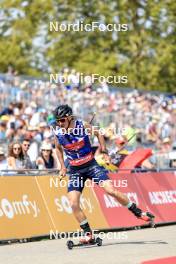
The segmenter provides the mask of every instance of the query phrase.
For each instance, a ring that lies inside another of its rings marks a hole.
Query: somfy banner
[[[10,239],[25,238],[46,235],[53,233],[77,231],[79,226],[73,215],[67,195],[67,186],[68,182],[66,178],[62,181],[56,176],[51,176],[7,176],[0,177],[0,240]],[[176,172],[149,173],[111,173],[110,177],[115,187],[118,190],[124,193],[142,209],[151,211],[156,217],[155,223],[171,222],[176,221]],[[127,227],[146,224],[142,221],[137,219],[131,214],[127,208],[121,206],[114,198],[107,194],[98,186],[92,187],[89,181],[85,188],[80,200],[80,206],[84,211],[93,229],[103,229],[123,227]]]
[[[37,236],[47,234],[49,230],[53,227],[41,195],[40,194],[34,177],[24,176],[13,176],[9,177],[0,177],[0,235],[0,239],[15,238],[21,238]]]
[[[70,206],[69,201],[67,195],[67,187],[68,181],[66,177],[61,181],[60,181],[59,177],[53,176],[48,176],[46,177],[38,177],[37,180],[38,185],[41,195],[45,198],[45,202],[47,205],[48,209],[56,230],[60,232],[67,231],[73,231],[79,229],[79,226],[73,215],[72,209]],[[94,193],[90,187],[85,187],[80,199],[80,206],[84,211],[93,229],[107,228],[109,227],[105,218],[102,212],[98,201]]]
[[[67,180],[65,177],[64,181],[60,182],[59,177],[54,176],[40,176],[36,177],[28,176],[12,176],[10,177],[0,177],[0,184],[0,240],[7,239],[32,237],[37,236],[48,235],[52,232],[61,232],[76,231],[80,228],[73,215],[67,196]],[[81,197],[81,208],[84,210],[87,217],[90,222],[93,229],[108,228],[107,222],[100,208],[99,203],[94,193],[91,188],[85,188],[85,189]]]

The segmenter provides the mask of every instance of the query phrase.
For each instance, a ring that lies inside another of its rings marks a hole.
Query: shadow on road
[[[154,244],[168,244],[167,242],[160,240],[153,240],[151,241],[132,241],[126,242],[128,241],[123,242],[119,242],[109,243],[102,244],[101,248],[102,247],[108,246],[119,245],[139,245]],[[76,247],[73,249],[83,249],[87,248],[98,247],[97,245],[84,245],[86,246]]]

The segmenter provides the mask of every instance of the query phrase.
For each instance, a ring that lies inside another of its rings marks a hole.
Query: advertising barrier
[[[156,216],[155,221],[157,223],[171,222],[176,221],[176,172],[170,172],[150,173],[152,172],[144,173],[136,173],[126,174],[122,173],[110,173],[109,175],[112,181],[118,190],[124,193],[142,209],[146,211],[150,211]],[[97,196],[101,207],[110,227],[129,227],[139,225],[144,225],[144,222],[135,218],[128,210],[120,205],[114,198],[107,194],[101,189],[95,185],[94,190]],[[127,182],[127,186],[125,187],[125,182]]]
[[[53,176],[14,176],[6,177],[4,176],[0,178],[0,240],[33,237],[37,236],[48,235],[52,232],[66,232],[73,231],[81,229],[73,216],[67,195],[67,188],[60,182],[59,177]],[[94,192],[92,192],[91,188],[85,188],[85,189],[81,197],[81,206],[91,224],[92,228],[97,229],[104,228],[108,228],[107,222],[102,212]],[[65,179],[63,184],[67,183]]]
[[[69,202],[67,195],[67,183],[64,179],[63,183],[57,176],[29,176],[0,176],[0,240],[27,238],[39,236],[48,235],[52,232],[69,232],[78,230],[79,226],[74,217]],[[109,175],[115,187],[118,190],[124,193],[142,209],[151,211],[156,217],[155,223],[176,222],[176,172],[148,172],[144,173],[110,173]],[[144,222],[135,218],[127,208],[123,207],[111,196],[105,193],[101,187],[95,185],[94,187],[85,187],[84,191],[81,197],[81,207],[84,211],[93,229],[104,229],[126,227],[141,226],[145,224]]]
[[[155,214],[156,218],[155,222],[159,223],[176,221],[176,171],[175,173],[171,172],[164,172],[160,173],[148,173],[144,176],[143,174],[135,174],[135,177],[136,185],[140,192],[140,196],[145,200],[147,210],[149,210]]]
[[[130,213],[128,209],[122,206],[111,196],[105,193],[104,190],[99,188],[100,187],[95,185],[94,190],[97,196],[102,210],[108,222],[110,228],[119,227],[127,227],[139,225],[143,225],[145,223],[141,220],[136,219],[132,213]],[[125,175],[124,173],[120,174],[115,173],[115,174],[111,173],[109,175],[112,180],[112,182],[117,189],[127,195],[130,200],[134,202],[144,210],[146,206],[145,201],[139,194],[139,192],[136,186],[133,175],[129,174]]]
[[[38,188],[34,177],[26,176],[12,176],[10,177],[0,177],[0,233],[0,238],[1,240],[9,238],[22,238],[31,237],[39,235],[48,234],[48,230],[54,228],[51,222],[44,203],[42,198],[39,194]]]
[[[53,176],[48,176],[46,177],[38,177],[37,180],[39,189],[42,196],[44,197],[46,205],[54,226],[56,231],[61,232],[73,231],[81,228],[78,224],[73,215],[69,202],[67,195],[67,186],[68,181],[65,177],[63,181],[60,181],[59,177]],[[97,229],[104,228],[108,228],[107,222],[102,212],[98,202],[94,193],[91,188],[87,188],[85,187],[80,199],[81,208],[83,209],[87,217],[91,224],[92,228]]]

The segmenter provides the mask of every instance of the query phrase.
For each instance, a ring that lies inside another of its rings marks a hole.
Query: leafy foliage
[[[176,83],[176,31],[175,22],[176,2],[171,0],[155,0],[151,1],[143,0],[104,0],[102,1],[94,0],[6,0],[1,0],[0,23],[0,72],[6,72],[8,65],[12,65],[20,74],[25,74],[40,75],[50,71],[55,72],[59,71],[64,67],[69,67],[86,74],[98,73],[105,76],[112,75],[128,75],[128,87],[167,91],[175,91]],[[95,21],[106,24],[113,23],[128,24],[128,31],[120,32],[101,31],[97,30],[89,32],[83,31],[60,31],[58,32],[50,31],[50,21],[67,24],[84,23],[84,25]]]

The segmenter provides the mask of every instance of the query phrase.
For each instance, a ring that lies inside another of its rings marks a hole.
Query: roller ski
[[[74,248],[75,247],[81,247],[93,245],[102,246],[102,239],[98,237],[97,238],[93,237],[94,236],[90,233],[88,234],[83,234],[85,235],[81,237],[78,243],[75,244],[72,240],[68,240],[67,243],[67,248],[70,250]]]
[[[156,227],[155,224],[154,220],[155,216],[152,213],[148,212],[144,212],[139,208],[137,207],[135,203],[132,203],[131,207],[129,209],[137,218],[142,220],[148,223],[150,223],[148,224],[152,227]]]

